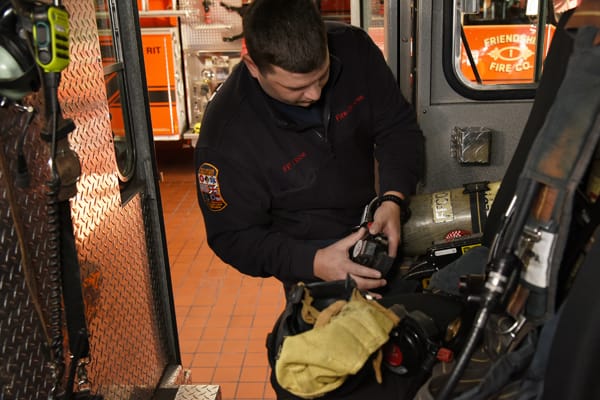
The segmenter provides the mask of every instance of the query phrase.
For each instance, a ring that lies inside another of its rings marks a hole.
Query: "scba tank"
[[[411,217],[403,227],[403,252],[405,256],[414,256],[423,255],[436,242],[455,239],[463,236],[482,232],[488,214],[501,182],[485,182],[467,183],[460,188],[413,196],[411,200]]]

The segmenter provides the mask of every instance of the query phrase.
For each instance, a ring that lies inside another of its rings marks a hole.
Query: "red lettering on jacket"
[[[282,167],[282,169],[284,173],[288,172],[297,164],[305,158],[306,158],[306,152],[302,152],[296,156],[289,162],[285,163]]]
[[[359,95],[359,96],[355,98],[353,102],[349,105],[347,107],[345,110],[337,114],[336,114],[335,118],[338,122],[342,120],[348,116],[353,110],[355,106],[364,100],[365,100],[365,96],[363,95]]]

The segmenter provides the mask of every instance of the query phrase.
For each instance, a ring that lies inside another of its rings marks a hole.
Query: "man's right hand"
[[[334,243],[329,246],[318,250],[315,255],[313,269],[315,277],[324,281],[345,280],[348,274],[354,279],[359,289],[364,290],[369,290],[387,285],[386,279],[381,279],[381,274],[378,270],[361,265],[352,261],[349,256],[349,250],[354,244],[366,234],[366,228],[362,227],[356,232]]]

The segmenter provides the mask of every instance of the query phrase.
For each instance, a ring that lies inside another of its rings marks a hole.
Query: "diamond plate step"
[[[176,387],[158,389],[152,400],[221,400],[221,393],[219,385],[183,385]]]

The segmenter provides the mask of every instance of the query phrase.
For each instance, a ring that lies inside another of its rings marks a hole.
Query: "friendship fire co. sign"
[[[464,30],[480,77],[483,84],[501,84],[530,83],[534,81],[535,64],[537,40],[537,25],[465,25]],[[469,81],[477,82],[465,49],[464,44],[461,49],[461,72]],[[547,25],[544,37],[544,58],[549,47],[555,28],[551,25]]]

